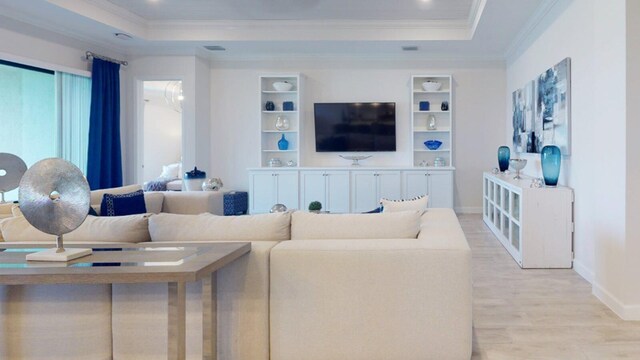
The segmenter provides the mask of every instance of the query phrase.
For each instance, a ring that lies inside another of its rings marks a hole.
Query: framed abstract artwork
[[[513,92],[512,101],[513,145],[515,152],[539,153],[544,145],[557,145],[561,150],[562,155],[570,155],[570,127],[571,123],[570,80],[570,58],[566,58],[560,62],[539,75],[536,79],[529,82],[523,87]]]

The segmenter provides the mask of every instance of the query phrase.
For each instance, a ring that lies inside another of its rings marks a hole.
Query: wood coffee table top
[[[8,285],[39,284],[58,284],[62,283],[79,284],[132,283],[163,282],[190,282],[199,280],[250,251],[251,242],[228,242],[190,243],[101,244],[91,244],[73,243],[65,244],[65,248],[93,248],[93,254],[64,263],[54,262],[26,261],[25,256],[30,253],[55,246],[52,244],[22,244],[18,243],[6,244],[0,243],[0,284]]]

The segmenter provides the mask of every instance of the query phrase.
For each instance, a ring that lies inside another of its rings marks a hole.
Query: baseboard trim
[[[622,319],[628,321],[640,321],[640,304],[634,305],[624,305],[621,301],[608,291],[604,288],[594,281],[592,290],[594,295]]]
[[[453,210],[458,214],[482,214],[482,207],[457,207]]]
[[[592,270],[586,267],[583,263],[576,259],[574,259],[573,262],[573,268],[575,272],[576,272],[588,282],[592,284],[593,284],[594,278],[594,274]]]

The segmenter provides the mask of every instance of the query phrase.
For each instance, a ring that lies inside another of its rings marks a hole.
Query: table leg
[[[203,343],[203,359],[208,360],[213,360],[217,359],[217,295],[216,272],[202,279],[202,299]]]
[[[168,282],[168,360],[184,360],[186,357],[186,348],[185,344],[186,338],[186,284],[183,282]]]

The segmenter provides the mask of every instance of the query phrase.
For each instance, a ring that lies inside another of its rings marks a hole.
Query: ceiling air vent
[[[405,51],[417,51],[418,49],[418,47],[416,46],[402,46],[402,50]]]
[[[212,51],[225,51],[226,49],[224,47],[215,45],[211,45],[207,46],[204,46],[205,49]]]

